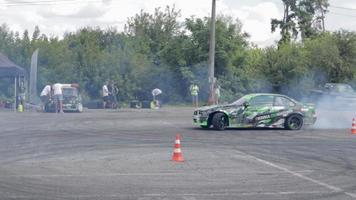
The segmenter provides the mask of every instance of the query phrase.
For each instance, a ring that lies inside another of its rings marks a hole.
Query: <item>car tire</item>
[[[217,130],[222,130],[226,129],[226,128],[228,125],[228,120],[227,116],[223,113],[218,113],[214,114],[212,121],[213,128]]]
[[[293,114],[291,115],[286,119],[285,124],[285,128],[289,130],[300,130],[303,126],[303,117],[301,115]]]
[[[79,106],[78,104],[78,108],[77,112],[82,113],[83,111],[83,105],[81,103]]]
[[[204,129],[208,129],[209,127],[210,126],[201,125],[200,127]]]

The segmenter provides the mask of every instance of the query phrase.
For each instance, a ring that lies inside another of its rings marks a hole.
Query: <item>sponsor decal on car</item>
[[[269,114],[267,115],[259,116],[254,119],[257,121],[259,121],[269,119],[271,118],[271,115]]]

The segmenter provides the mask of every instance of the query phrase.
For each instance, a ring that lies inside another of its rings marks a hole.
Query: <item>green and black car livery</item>
[[[284,128],[292,130],[299,130],[305,125],[312,125],[315,123],[316,119],[315,107],[311,104],[304,104],[284,95],[276,94],[259,93],[257,94],[249,94],[230,104],[226,105],[221,105],[207,106],[196,109],[193,116],[193,122],[203,128],[208,128],[212,127],[218,130],[223,130],[226,128],[248,128],[259,127],[280,128]]]

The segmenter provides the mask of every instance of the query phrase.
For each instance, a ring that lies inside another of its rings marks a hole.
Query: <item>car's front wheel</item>
[[[217,130],[222,130],[226,129],[226,128],[228,125],[228,120],[227,116],[223,113],[218,113],[214,114],[212,121],[213,128]]]
[[[285,124],[285,128],[289,130],[300,130],[302,128],[303,124],[303,119],[301,115],[298,115],[295,114],[291,115],[286,119]]]

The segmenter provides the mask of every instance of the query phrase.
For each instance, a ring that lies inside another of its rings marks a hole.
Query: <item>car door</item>
[[[250,99],[242,114],[243,116],[243,120],[245,124],[249,124],[253,126],[256,124],[256,118],[258,122],[259,121],[264,120],[268,118],[272,108],[274,99],[273,96],[269,95],[259,95]]]
[[[270,112],[271,112],[271,117],[270,124],[268,125],[283,126],[285,117],[290,113],[290,109],[296,105],[295,102],[294,102],[288,98],[283,96],[275,96],[274,99],[273,105]]]
[[[277,113],[287,111],[292,107],[294,107],[296,104],[294,102],[287,98],[282,96],[275,96],[274,99],[273,105],[271,111],[273,113]]]

